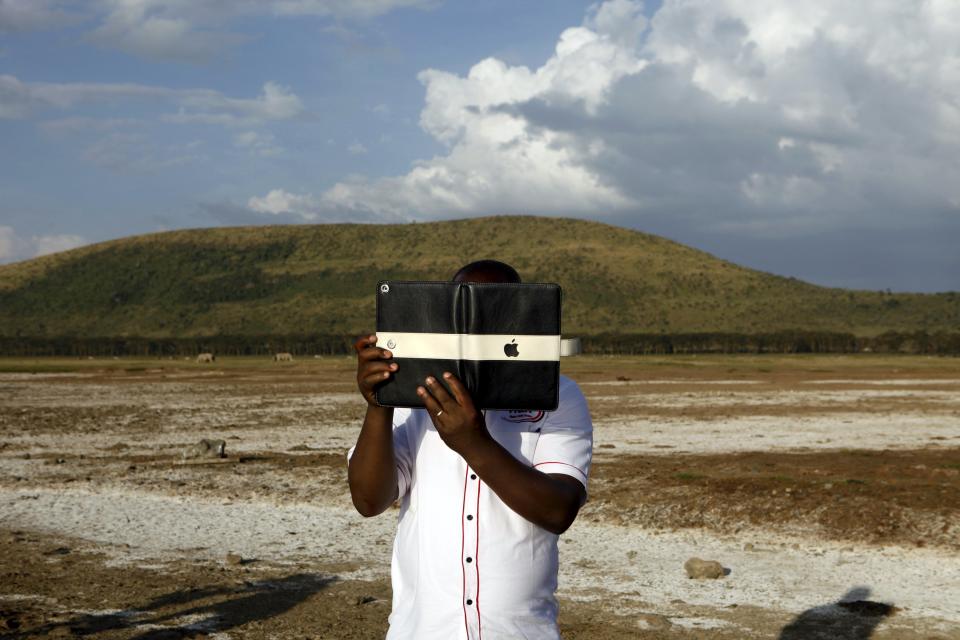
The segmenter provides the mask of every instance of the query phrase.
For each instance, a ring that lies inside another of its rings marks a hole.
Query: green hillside
[[[121,239],[0,267],[0,336],[136,336],[153,337],[278,334],[353,334],[373,327],[375,285],[379,279],[446,279],[463,263],[488,256],[513,264],[527,281],[557,281],[565,290],[564,325],[565,334],[726,332],[757,333],[793,329],[846,332],[868,337],[886,331],[956,331],[960,326],[960,294],[899,294],[826,288],[745,268],[660,237],[588,221],[524,217],[496,217],[458,221],[399,225],[318,225],[226,228],[175,231]]]

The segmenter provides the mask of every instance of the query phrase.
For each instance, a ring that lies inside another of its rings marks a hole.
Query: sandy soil
[[[565,638],[960,638],[960,361],[950,359],[799,357],[581,359],[569,360],[566,372],[580,382],[596,419],[596,445],[590,500],[561,542],[561,622]],[[352,362],[332,357],[283,365],[239,359],[208,366],[162,361],[0,361],[0,637],[225,638],[382,638],[389,609],[389,556],[396,514],[365,520],[353,511],[346,491],[344,453],[356,436],[362,407],[352,389]],[[716,582],[688,580],[682,565],[692,555],[721,561],[729,574]],[[202,437],[226,440],[226,459],[184,457]],[[225,561],[228,552],[239,554],[236,565]]]

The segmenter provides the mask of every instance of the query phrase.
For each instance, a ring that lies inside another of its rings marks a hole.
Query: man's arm
[[[457,378],[448,372],[443,375],[452,392],[452,397],[439,381],[429,376],[418,391],[441,437],[448,446],[462,456],[482,480],[514,511],[531,522],[553,533],[562,534],[573,522],[586,499],[585,487],[576,479],[562,474],[546,474],[525,465],[514,457],[490,436],[482,415],[474,406],[469,394]]]
[[[397,368],[395,363],[389,364],[383,361],[392,357],[391,352],[375,347],[376,335],[370,335],[357,340],[354,347],[358,355],[358,386],[368,405],[366,415],[357,442],[348,465],[348,480],[353,503],[360,514],[366,517],[378,515],[387,509],[398,497],[397,468],[394,452],[392,426],[394,409],[378,406],[375,397],[375,387],[390,377]]]

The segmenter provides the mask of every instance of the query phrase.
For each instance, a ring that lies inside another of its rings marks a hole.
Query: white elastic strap
[[[582,351],[581,338],[572,338],[570,339],[563,339],[560,343],[560,356],[565,357],[579,355]]]
[[[377,346],[390,350],[395,358],[406,358],[491,361],[559,361],[561,347],[560,335],[540,335],[464,334],[385,332],[377,332]]]

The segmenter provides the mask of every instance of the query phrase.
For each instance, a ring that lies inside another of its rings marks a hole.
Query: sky
[[[413,0],[0,0],[0,264],[112,238],[172,229],[229,225],[347,222],[388,223],[516,214],[586,218],[658,234],[740,264],[829,286],[923,292],[960,290],[960,7],[956,0],[692,0],[576,2]]]

